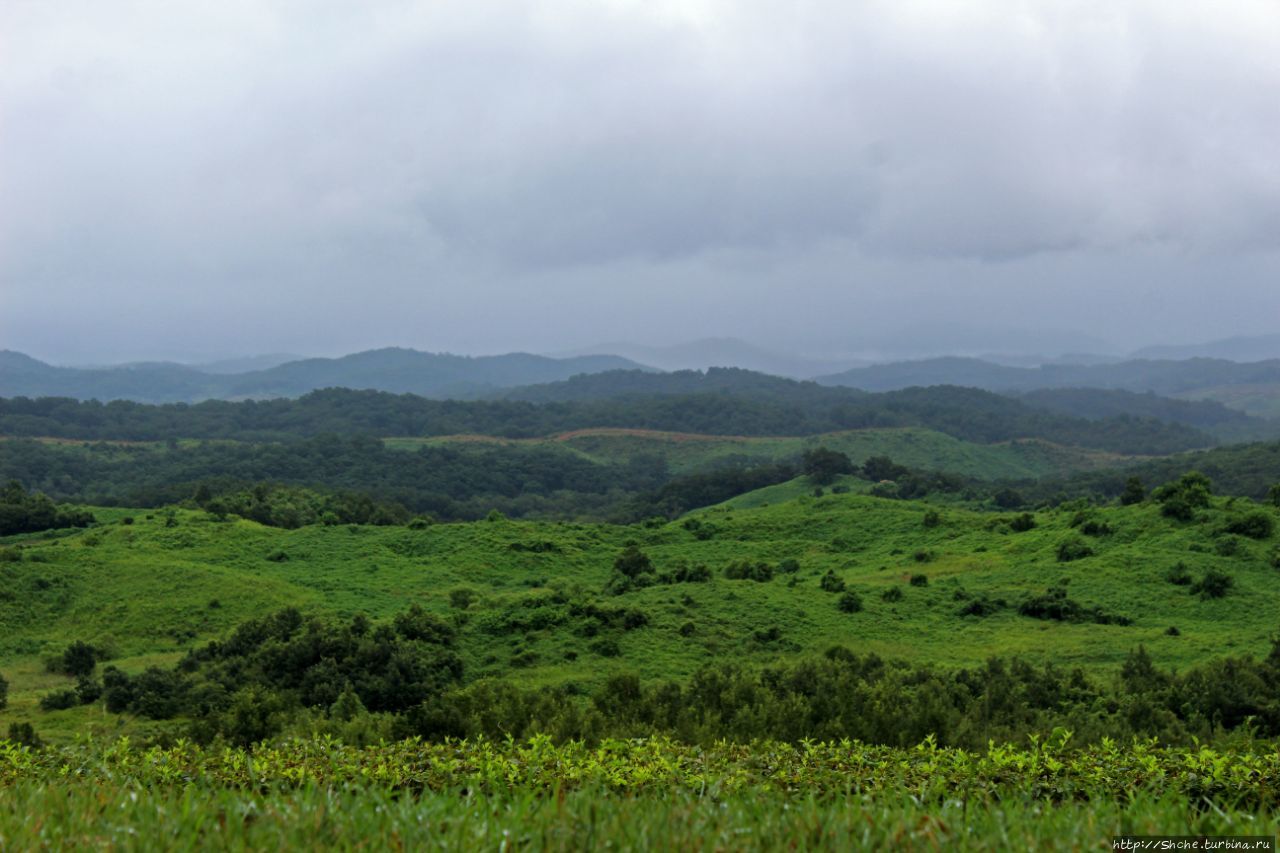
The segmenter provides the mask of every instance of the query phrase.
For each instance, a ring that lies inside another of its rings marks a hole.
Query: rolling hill
[[[172,363],[146,363],[107,368],[73,368],[52,366],[17,352],[0,351],[0,397],[66,397],[81,400],[128,400],[152,403],[191,402],[214,399],[254,399],[299,396],[317,389],[335,387],[379,390],[441,398],[475,398],[506,388],[565,379],[577,374],[622,369],[644,369],[634,362],[611,355],[558,359],[524,353],[475,357],[420,352],[401,348],[386,348],[334,358],[303,359],[247,372],[230,372],[225,365],[212,365],[207,371]]]
[[[415,603],[454,625],[466,682],[499,676],[530,687],[572,684],[588,690],[623,672],[650,679],[688,678],[710,660],[772,666],[839,645],[893,659],[947,665],[978,665],[994,654],[1108,673],[1141,643],[1159,668],[1184,667],[1223,655],[1265,653],[1280,603],[1272,541],[1222,535],[1225,524],[1250,512],[1277,513],[1218,499],[1189,523],[1165,518],[1156,504],[1043,511],[1028,519],[849,494],[787,498],[764,505],[711,507],[671,523],[628,526],[490,521],[421,527],[314,526],[287,531],[189,510],[97,510],[103,526],[69,535],[19,537],[0,543],[0,668],[11,681],[9,720],[34,720],[42,732],[118,731],[129,722],[88,708],[43,713],[35,707],[39,695],[72,682],[44,669],[43,658],[77,638],[112,651],[113,664],[131,672],[173,661],[196,644],[285,605],[346,620],[359,613],[382,619]],[[607,593],[614,561],[630,542],[655,565],[654,584]],[[1223,598],[1201,598],[1169,573],[1180,564],[1193,582],[1213,569],[1233,579]],[[622,624],[594,624],[584,613],[637,613]],[[858,594],[861,610],[841,611],[838,588]],[[769,569],[755,579],[734,579],[734,565]],[[459,589],[467,589],[465,610],[458,610]]]
[[[1035,367],[1014,367],[971,358],[940,358],[882,364],[819,377],[818,382],[875,391],[886,391],[918,386],[952,384],[1003,392],[1026,392],[1042,389],[1079,388],[1115,389],[1177,397],[1216,400],[1265,417],[1275,411],[1275,400],[1280,398],[1280,360],[1240,363],[1217,358],[1196,358],[1180,360],[1139,359],[1095,365],[1045,364]],[[1231,397],[1230,389],[1246,386],[1252,388],[1251,396],[1241,399]]]

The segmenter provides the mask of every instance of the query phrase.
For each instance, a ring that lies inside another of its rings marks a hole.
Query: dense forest
[[[275,441],[333,433],[384,436],[428,436],[478,434],[508,437],[540,437],[584,428],[617,427],[722,435],[791,436],[860,428],[922,426],[965,440],[986,443],[1033,437],[1057,443],[1130,454],[1157,455],[1210,446],[1214,439],[1186,425],[1124,415],[1091,420],[1047,411],[989,392],[953,387],[915,388],[878,396],[765,377],[767,387],[761,392],[648,395],[539,404],[519,401],[438,401],[410,395],[331,389],[288,400],[149,405],[119,401],[105,404],[54,398],[0,400],[0,435],[27,437],[41,436],[77,439],[147,441],[193,439]],[[754,384],[760,376],[744,371],[710,371],[707,375],[732,374]]]

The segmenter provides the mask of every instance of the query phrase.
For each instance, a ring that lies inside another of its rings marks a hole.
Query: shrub
[[[913,574],[910,578],[909,582],[911,586],[920,587],[926,587],[929,583],[928,576],[924,574]]]
[[[903,600],[903,593],[900,587],[894,586],[883,591],[881,598],[886,602],[897,602]]]
[[[1090,520],[1083,523],[1080,527],[1081,533],[1090,536],[1098,537],[1111,535],[1115,531],[1107,521]]]
[[[836,605],[840,611],[846,613],[852,613],[861,611],[863,607],[862,601],[859,595],[853,590],[846,590],[840,597]]]
[[[98,700],[103,695],[103,689],[102,685],[88,677],[81,677],[78,681],[75,690],[80,704],[90,704]]]
[[[1030,597],[1020,604],[1018,610],[1020,615],[1038,619],[1068,622],[1082,622],[1089,621],[1099,624],[1129,625],[1133,622],[1126,617],[1107,613],[1098,607],[1089,608],[1068,597],[1065,586],[1050,587],[1043,595]]]
[[[63,710],[78,707],[81,703],[78,693],[71,689],[65,689],[46,694],[39,699],[40,710],[47,711]]]
[[[777,567],[777,572],[784,573],[793,574],[799,571],[800,565],[798,561],[794,559],[789,558],[780,562]]]
[[[0,675],[0,710],[3,710],[7,705],[7,699],[9,687],[9,683],[1,673]]]
[[[474,603],[479,594],[473,589],[466,587],[459,587],[449,591],[449,602],[451,607],[460,610],[466,610]]]
[[[7,739],[12,743],[34,749],[39,749],[44,745],[31,724],[27,722],[14,722],[9,725]]]
[[[75,640],[63,652],[58,661],[57,671],[67,675],[79,677],[89,675],[94,671],[99,655],[94,647],[80,640]]]
[[[1095,553],[1090,546],[1081,540],[1073,538],[1061,541],[1056,550],[1056,557],[1058,562],[1070,562],[1091,556]]]
[[[651,560],[644,552],[640,551],[636,545],[632,544],[626,547],[615,560],[613,566],[614,571],[632,581],[643,574],[654,572]]]
[[[1274,534],[1275,525],[1273,517],[1265,512],[1254,512],[1240,518],[1234,519],[1227,524],[1225,528],[1226,532],[1245,536],[1252,539],[1259,540],[1270,538]]]
[[[781,629],[776,626],[773,626],[768,629],[763,629],[754,631],[752,636],[755,641],[762,644],[776,642],[781,639],[782,635]]]
[[[1009,523],[1010,529],[1015,532],[1024,532],[1032,530],[1036,527],[1036,522],[1034,516],[1030,513],[1022,513],[1012,519]]]
[[[1180,630],[1175,626],[1171,626],[1166,629],[1165,634],[1169,636],[1180,636],[1181,634]]]
[[[1167,570],[1165,574],[1165,579],[1172,584],[1182,586],[1190,585],[1193,579],[1190,571],[1184,563],[1178,562]]]
[[[1217,555],[1225,557],[1235,556],[1240,550],[1240,540],[1233,536],[1228,536],[1218,540],[1215,544],[1214,550]]]
[[[984,595],[977,595],[960,608],[957,615],[984,617],[990,615],[1007,606],[1006,602],[1002,599],[991,599]]]
[[[758,582],[766,582],[773,579],[773,568],[765,562],[752,563],[746,559],[729,564],[724,571],[725,577],[734,580],[750,580]]]
[[[1174,497],[1162,502],[1161,512],[1164,516],[1178,521],[1187,522],[1193,520],[1195,515],[1193,507],[1183,499]]]
[[[801,462],[803,473],[815,483],[821,485],[830,485],[840,474],[853,474],[855,469],[851,460],[846,454],[823,447],[804,451]]]
[[[526,649],[513,654],[509,662],[511,667],[516,668],[527,668],[535,665],[538,661],[538,656],[535,651]]]
[[[927,528],[933,528],[938,526],[941,522],[941,515],[935,510],[929,509],[924,515],[922,522],[923,526]]]
[[[1146,499],[1146,489],[1141,479],[1136,476],[1131,476],[1126,481],[1125,487],[1121,494],[1119,499],[1121,504],[1126,506],[1140,503]]]
[[[1197,582],[1190,587],[1190,592],[1198,595],[1203,600],[1223,598],[1234,585],[1234,579],[1229,575],[1215,568],[1210,568]]]
[[[1016,491],[1008,488],[1004,488],[996,492],[993,496],[994,503],[1001,509],[1013,509],[1021,507],[1024,503],[1024,499],[1022,495]]]
[[[919,563],[924,563],[931,562],[935,559],[935,555],[931,551],[924,549],[919,549],[913,553],[913,559]]]
[[[609,638],[603,638],[593,642],[589,647],[592,652],[602,657],[607,657],[612,658],[621,656],[621,649],[616,640]]]
[[[678,630],[680,635],[686,637],[692,636],[696,631],[695,623],[689,621],[680,626]]]
[[[822,590],[831,593],[838,593],[844,591],[846,586],[845,582],[842,578],[835,574],[834,570],[829,569],[820,580],[819,585]]]
[[[279,563],[285,562],[289,560],[289,555],[282,550],[275,550],[266,555],[266,560]]]

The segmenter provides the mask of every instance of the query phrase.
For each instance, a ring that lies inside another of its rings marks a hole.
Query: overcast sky
[[[0,3],[0,346],[63,362],[202,358],[279,351],[329,355],[387,344],[456,352],[560,351],[618,339],[657,344],[729,334],[810,354],[854,353],[967,329],[993,348],[1141,345],[1280,331],[1280,4],[1277,0],[1037,2],[610,0],[358,0],[4,1]]]

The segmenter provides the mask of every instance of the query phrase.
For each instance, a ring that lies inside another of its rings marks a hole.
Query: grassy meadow
[[[617,672],[649,678],[684,678],[714,659],[757,665],[821,652],[833,645],[908,661],[971,666],[995,654],[1107,673],[1142,643],[1160,668],[1184,667],[1224,655],[1265,654],[1280,608],[1274,545],[1220,532],[1231,518],[1272,509],[1219,497],[1191,523],[1168,519],[1155,504],[1036,512],[1031,530],[1013,514],[1001,515],[849,493],[813,497],[806,481],[765,491],[776,500],[738,499],[670,522],[628,526],[495,520],[421,527],[315,526],[285,530],[190,510],[100,511],[103,525],[83,532],[9,539],[0,566],[0,669],[11,681],[8,720],[31,721],[55,738],[100,725],[114,732],[123,722],[90,706],[48,713],[35,708],[39,696],[72,680],[46,672],[42,661],[78,638],[113,652],[113,664],[128,672],[175,660],[198,643],[219,637],[245,620],[290,605],[312,615],[389,617],[415,603],[456,625],[467,681],[494,676],[529,686],[574,683],[588,690]],[[649,557],[658,573],[704,564],[708,582],[659,584],[606,595],[615,559],[631,543]],[[635,609],[647,617],[642,628],[608,633],[613,645],[605,650],[568,615],[570,598]],[[1059,584],[1072,601],[1124,624],[1060,621],[1020,615],[1018,604]],[[1229,575],[1234,583],[1225,598],[1203,599],[1167,577],[1177,563],[1193,581],[1213,568]],[[730,579],[725,569],[743,561],[773,568],[770,581]],[[843,612],[829,578],[861,598],[861,611]],[[961,615],[974,599],[994,604],[986,615]],[[1065,563],[1058,553],[1064,542],[1088,552]]]

